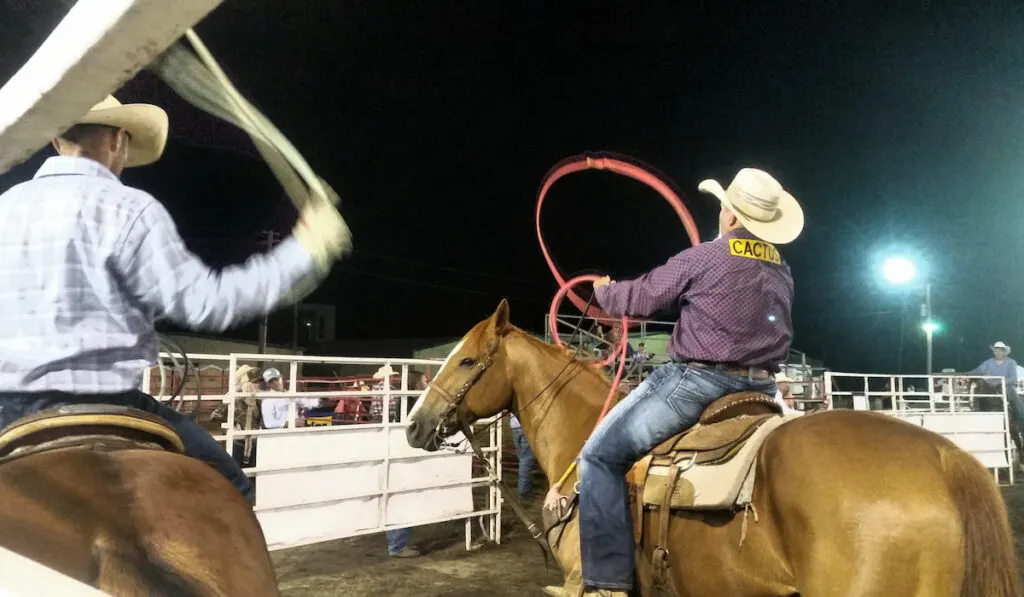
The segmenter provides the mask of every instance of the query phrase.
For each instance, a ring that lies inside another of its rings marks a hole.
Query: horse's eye
[[[469,357],[465,357],[460,362],[460,367],[470,367],[476,364],[477,360]]]

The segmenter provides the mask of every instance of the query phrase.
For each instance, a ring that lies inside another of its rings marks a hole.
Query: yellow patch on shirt
[[[774,245],[760,240],[735,238],[728,241],[731,256],[737,256],[760,260],[776,264],[781,264],[781,258],[778,251]]]

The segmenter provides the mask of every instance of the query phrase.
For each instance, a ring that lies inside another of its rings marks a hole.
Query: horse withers
[[[676,439],[689,456],[678,461],[662,445],[662,456],[679,468],[716,459],[724,464],[740,458],[744,441],[760,442],[752,463],[749,508],[696,509],[671,486],[661,485],[666,507],[635,506],[639,594],[834,597],[880,596],[1017,597],[1020,593],[1013,541],[1004,502],[990,474],[976,459],[938,434],[882,414],[859,411],[825,411],[778,422],[770,412],[731,414],[720,422],[736,421],[729,436],[713,429],[701,440]],[[456,347],[411,415],[406,437],[411,446],[435,450],[466,421],[489,417],[506,410],[514,411],[550,483],[556,482],[579,452],[595,426],[610,383],[589,365],[572,361],[572,355],[510,325],[508,304],[502,301],[494,315],[475,326]],[[574,514],[547,536],[562,567],[571,579],[579,576],[578,526]],[[723,451],[710,454],[715,432]],[[644,487],[639,487],[636,501],[644,503]],[[650,570],[661,567],[662,583]]]
[[[277,582],[262,531],[250,506],[227,480],[209,465],[184,455],[180,439],[163,420],[142,411],[111,405],[77,405],[50,409],[21,419],[0,433],[0,545],[115,597],[277,597]]]

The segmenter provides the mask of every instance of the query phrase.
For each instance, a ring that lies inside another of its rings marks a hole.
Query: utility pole
[[[265,314],[260,322],[258,342],[258,354],[265,354],[267,350],[268,314]],[[266,252],[270,251],[279,240],[279,236],[277,232],[272,230],[263,231]]]
[[[292,340],[291,347],[293,351],[297,351],[298,347],[299,314],[299,303],[295,302],[292,306]]]
[[[925,303],[923,306],[924,323],[926,335],[927,369],[927,374],[932,376],[933,370],[933,336],[935,329],[935,325],[932,319],[931,283],[927,282],[925,289]]]

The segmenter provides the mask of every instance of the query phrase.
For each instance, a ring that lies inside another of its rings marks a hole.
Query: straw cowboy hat
[[[1009,354],[1011,350],[1010,346],[1001,341],[997,341],[990,347],[992,350],[1001,349],[1005,350]]]
[[[714,195],[734,214],[744,227],[757,237],[770,243],[783,244],[790,243],[798,237],[804,225],[804,215],[801,207],[795,198],[783,189],[780,183],[768,173],[754,168],[744,168],[738,172],[729,187],[725,189],[715,180],[703,180],[697,188],[701,191]]]
[[[389,365],[383,365],[373,374],[373,379],[378,380],[382,380],[390,377],[395,374],[393,368]]]
[[[235,374],[236,382],[239,386],[244,383],[250,382],[256,369],[254,366],[248,365],[242,365],[237,369]]]
[[[92,124],[105,125],[125,129],[130,137],[128,156],[125,167],[134,167],[152,164],[160,158],[166,144],[169,126],[167,113],[157,106],[146,104],[122,104],[112,96],[107,96],[74,124]]]

